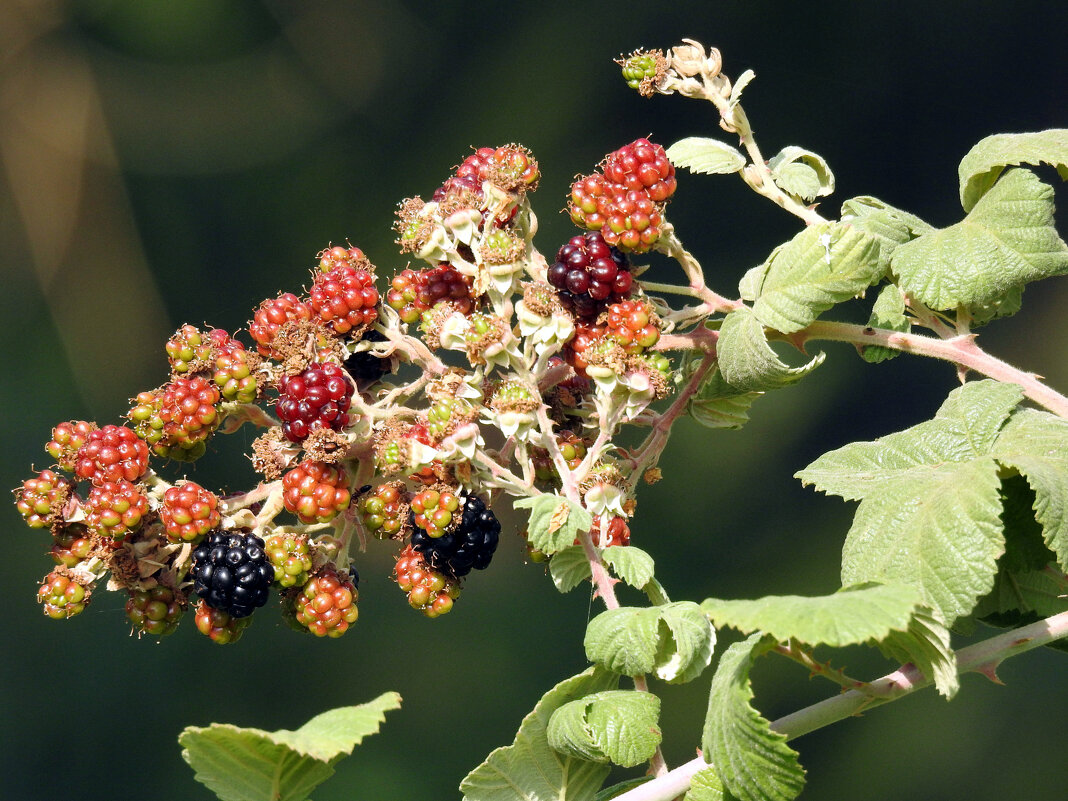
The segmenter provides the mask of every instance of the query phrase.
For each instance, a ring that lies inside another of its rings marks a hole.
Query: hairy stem
[[[772,722],[770,728],[785,735],[790,740],[857,714],[861,711],[898,699],[930,685],[931,681],[911,664],[906,664],[899,669],[870,683],[864,690],[853,690],[831,697]],[[959,672],[978,672],[993,678],[995,668],[1006,659],[1068,636],[1068,611],[996,636],[956,651]],[[616,801],[670,801],[686,791],[693,775],[710,766],[700,755],[663,776],[618,796]]]
[[[1023,371],[987,353],[975,343],[975,335],[971,334],[942,339],[845,323],[818,321],[788,338],[791,342],[801,345],[810,340],[823,340],[849,342],[860,346],[879,345],[907,352],[945,360],[999,381],[1021,385],[1027,397],[1060,417],[1068,418],[1068,398],[1042,383],[1036,374]]]

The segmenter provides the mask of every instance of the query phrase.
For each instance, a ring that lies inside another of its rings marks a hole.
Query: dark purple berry
[[[612,303],[624,301],[629,297],[632,281],[628,259],[622,252],[607,244],[599,232],[589,232],[571,238],[558,252],[554,263],[548,268],[547,277],[550,284],[557,288],[561,302],[574,315],[581,320],[592,321]]]
[[[298,375],[282,379],[279,389],[280,395],[275,408],[282,422],[285,435],[291,442],[301,442],[316,429],[325,428],[340,431],[350,423],[349,410],[354,389],[341,365],[333,363],[311,365]]]

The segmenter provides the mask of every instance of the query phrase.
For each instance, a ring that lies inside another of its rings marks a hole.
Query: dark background
[[[830,216],[851,195],[872,194],[941,226],[960,219],[955,165],[973,144],[988,134],[1065,126],[1064,3],[543,2],[539,4],[88,0],[8,0],[0,5],[0,220],[3,485],[11,488],[50,461],[41,448],[57,421],[83,418],[117,423],[131,396],[164,380],[163,341],[182,322],[242,328],[260,299],[301,288],[319,248],[348,240],[364,249],[386,277],[405,265],[392,242],[393,205],[406,195],[429,194],[472,147],[520,141],[541,161],[539,248],[550,254],[573,232],[561,210],[570,180],[617,146],[647,133],[666,145],[686,135],[720,135],[713,108],[674,96],[643,100],[624,85],[611,58],[639,46],[668,47],[687,35],[723,50],[727,74],[756,70],[745,104],[766,158],[786,144],[802,144],[829,159],[840,188],[823,206]],[[130,637],[118,594],[101,592],[86,613],[65,623],[43,619],[33,597],[37,579],[50,569],[46,535],[25,529],[12,508],[1,561],[4,735],[0,763],[5,798],[209,799],[179,755],[176,737],[183,726],[222,721],[267,729],[295,727],[321,711],[397,689],[406,702],[314,798],[457,799],[456,785],[493,747],[509,743],[522,717],[551,684],[586,667],[580,642],[592,605],[581,589],[561,597],[509,533],[487,575],[472,576],[453,614],[433,622],[411,612],[390,580],[391,554],[382,545],[361,556],[361,620],[342,640],[323,642],[285,630],[272,609],[261,611],[239,645],[222,648],[197,634],[190,619],[162,644]],[[682,420],[662,461],[666,480],[641,494],[633,541],[654,555],[661,578],[676,599],[830,592],[837,588],[838,554],[854,506],[804,490],[790,475],[822,452],[855,439],[875,437],[928,418],[956,382],[951,368],[904,357],[879,366],[865,365],[847,346],[829,345],[828,363],[801,385],[762,400],[741,432],[712,432]],[[949,705],[929,691],[796,741],[810,776],[804,799],[1064,799],[1066,656],[1043,650],[1006,663],[999,688],[972,674]],[[730,177],[683,176],[669,215],[717,289],[731,295],[741,274],[798,229],[798,222]],[[1061,278],[1027,290],[1022,313],[984,329],[981,341],[993,352],[1068,387],[1063,311],[1068,284]],[[665,754],[672,765],[692,758],[706,701],[708,679],[664,689]],[[774,718],[834,692],[770,661],[756,670],[759,706]],[[187,475],[214,489],[249,487],[248,432],[217,440]],[[859,649],[844,656],[853,673],[874,678],[892,666]],[[521,521],[502,510],[508,532]]]

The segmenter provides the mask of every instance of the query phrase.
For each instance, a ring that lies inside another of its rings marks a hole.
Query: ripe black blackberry
[[[194,581],[194,591],[211,608],[226,612],[233,618],[246,617],[266,603],[270,584],[274,577],[275,571],[266,554],[263,540],[256,535],[217,531],[208,535],[207,539],[193,552],[190,575]]]
[[[380,357],[369,351],[358,351],[349,355],[344,362],[345,369],[358,385],[365,386],[381,379],[383,375],[392,371],[392,357]],[[376,330],[372,329],[363,335],[363,341],[376,342],[385,342],[388,338]]]
[[[283,379],[279,386],[280,397],[276,405],[277,414],[283,422],[283,430],[287,439],[298,444],[318,428],[326,428],[339,431],[350,423],[349,410],[354,389],[341,365],[333,363],[311,365],[299,374]]]
[[[555,263],[549,268],[547,277],[550,284],[557,289],[561,302],[573,315],[582,320],[592,321],[610,304],[629,298],[632,282],[629,261],[621,251],[609,245],[598,231],[572,237],[558,252]]]
[[[472,495],[466,497],[460,523],[454,530],[434,539],[424,530],[414,525],[414,513],[412,517],[413,531],[411,543],[413,548],[420,553],[431,567],[451,578],[459,578],[467,574],[473,569],[485,569],[490,563],[497,547],[501,528],[499,521],[479,497]]]

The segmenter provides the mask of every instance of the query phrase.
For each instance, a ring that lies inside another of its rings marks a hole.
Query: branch
[[[931,681],[911,664],[906,664],[898,670],[872,682],[862,690],[850,690],[785,716],[771,723],[771,728],[790,740],[850,717],[863,710],[895,700],[930,685]],[[1068,612],[1063,612],[1040,621],[996,636],[956,651],[959,672],[979,672],[989,677],[1001,661],[1068,636]],[[670,801],[686,791],[694,774],[710,766],[700,755],[665,775],[618,796],[616,801]]]
[[[1062,418],[1068,418],[1068,398],[1042,383],[1038,375],[1020,370],[989,354],[977,345],[973,333],[942,340],[914,334],[845,323],[818,321],[790,336],[788,340],[799,346],[810,340],[822,340],[848,342],[861,346],[879,345],[902,351],[945,360],[999,381],[1021,385],[1027,397]]]

